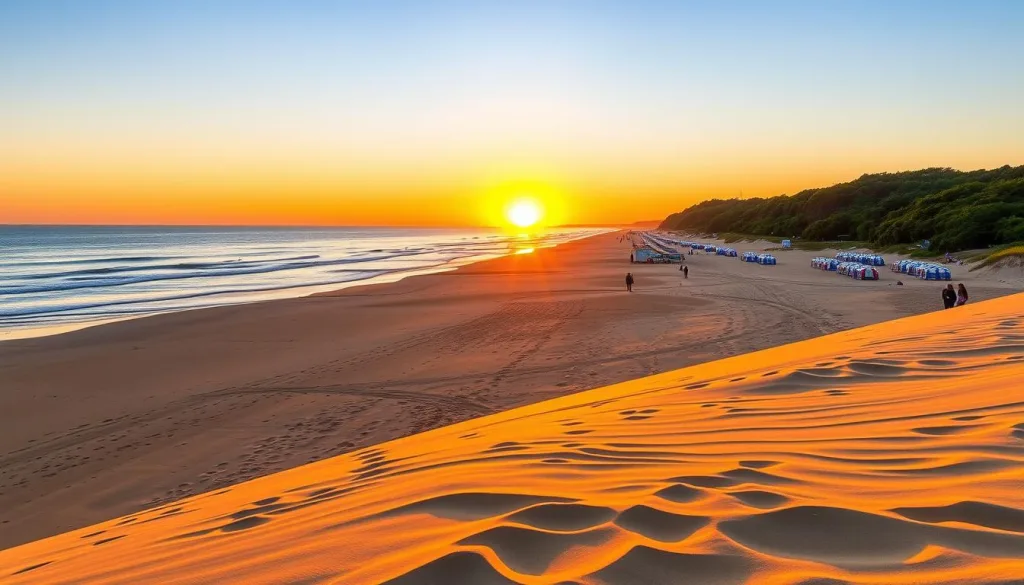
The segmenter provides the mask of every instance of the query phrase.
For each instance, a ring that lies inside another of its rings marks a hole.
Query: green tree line
[[[1024,240],[1024,166],[965,172],[947,168],[936,168],[894,173],[866,174],[851,182],[767,198],[708,200],[671,215],[662,222],[661,229],[713,232],[732,232],[823,241],[845,238],[871,242],[880,246],[931,240],[931,249],[942,252],[967,249]]]

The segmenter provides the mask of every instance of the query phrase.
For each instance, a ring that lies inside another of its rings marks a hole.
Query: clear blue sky
[[[1024,2],[795,2],[601,2],[597,1],[497,2],[233,2],[104,2],[28,0],[0,2],[0,150],[13,171],[0,181],[0,197],[29,193],[43,205],[79,200],[105,192],[167,190],[168,176],[222,182],[243,174],[331,186],[357,198],[362,187],[467,193],[502,180],[534,179],[599,198],[632,185],[642,190],[659,213],[693,199],[739,193],[765,195],[854,178],[861,173],[932,166],[977,167],[1024,163]]]

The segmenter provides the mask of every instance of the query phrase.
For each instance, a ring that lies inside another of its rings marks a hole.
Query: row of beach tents
[[[878,280],[878,273],[872,266],[884,265],[884,260],[879,255],[855,254],[843,252],[837,254],[835,258],[817,257],[811,260],[811,267],[827,271],[833,271],[859,279],[868,280]],[[893,272],[902,273],[925,280],[952,280],[952,273],[948,268],[934,263],[906,259],[893,262],[889,267]],[[844,260],[853,257],[873,262],[869,264],[856,260]],[[862,269],[870,267],[870,272]]]
[[[753,262],[764,265],[773,265],[777,264],[776,258],[770,254],[760,254],[752,252],[743,252],[742,254],[734,248],[723,246],[718,246],[714,244],[680,240],[673,240],[657,236],[653,236],[666,244],[669,244],[726,257],[736,257],[748,262]]]
[[[672,249],[672,242],[660,237],[654,235],[649,232],[640,232],[640,244],[630,236],[633,247],[632,258],[633,262],[642,263],[682,263],[682,258],[680,253]]]
[[[882,255],[848,251],[836,253],[834,258],[818,257],[811,259],[811,266],[820,270],[836,272],[860,280],[878,280],[879,276],[878,271],[874,267],[887,265]],[[679,246],[727,257],[739,257],[741,261],[766,265],[774,265],[778,262],[773,255],[765,253],[747,252],[740,253],[736,249],[707,243],[677,240],[649,232],[642,232],[645,243],[662,255],[668,255],[672,246]],[[903,273],[926,280],[951,280],[952,276],[949,269],[938,264],[913,260],[902,260],[891,263],[890,267],[893,272]]]
[[[753,252],[744,252],[741,257],[741,261],[755,263],[763,265],[777,265],[777,260],[773,255],[764,253],[760,254]]]
[[[879,280],[879,274],[877,270],[872,266],[852,261],[842,261],[838,258],[816,257],[811,259],[811,267],[825,271],[834,271],[841,275],[845,275],[858,280]]]
[[[885,259],[880,255],[855,252],[840,252],[836,254],[835,258],[841,262],[854,262],[860,264],[871,266],[885,266]]]
[[[952,276],[951,271],[947,268],[938,264],[912,260],[901,260],[892,263],[890,267],[893,272],[904,273],[925,280],[952,280]]]
[[[856,262],[841,262],[837,268],[837,273],[841,275],[845,275],[857,280],[879,280],[879,273],[874,267]]]

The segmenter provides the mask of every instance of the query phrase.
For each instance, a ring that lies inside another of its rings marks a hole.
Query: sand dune
[[[1024,579],[1024,358],[1024,294],[884,323],[551,400],[400,439],[0,552],[0,583],[313,583],[415,585],[444,584],[659,584],[663,583],[799,585],[961,583],[1007,585]]]

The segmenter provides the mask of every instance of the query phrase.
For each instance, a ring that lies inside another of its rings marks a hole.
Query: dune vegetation
[[[940,252],[979,248],[1024,240],[1024,166],[1006,166],[996,169],[965,172],[946,168],[936,168],[894,173],[868,174],[850,182],[768,198],[708,200],[671,215],[661,225],[661,229],[739,233],[766,237],[797,238],[806,241],[856,240],[880,247],[930,241],[930,252]]]
[[[1004,264],[1010,262],[1016,261],[1019,266],[1024,259],[1024,243],[1017,243],[999,247],[981,258],[975,268]]]

